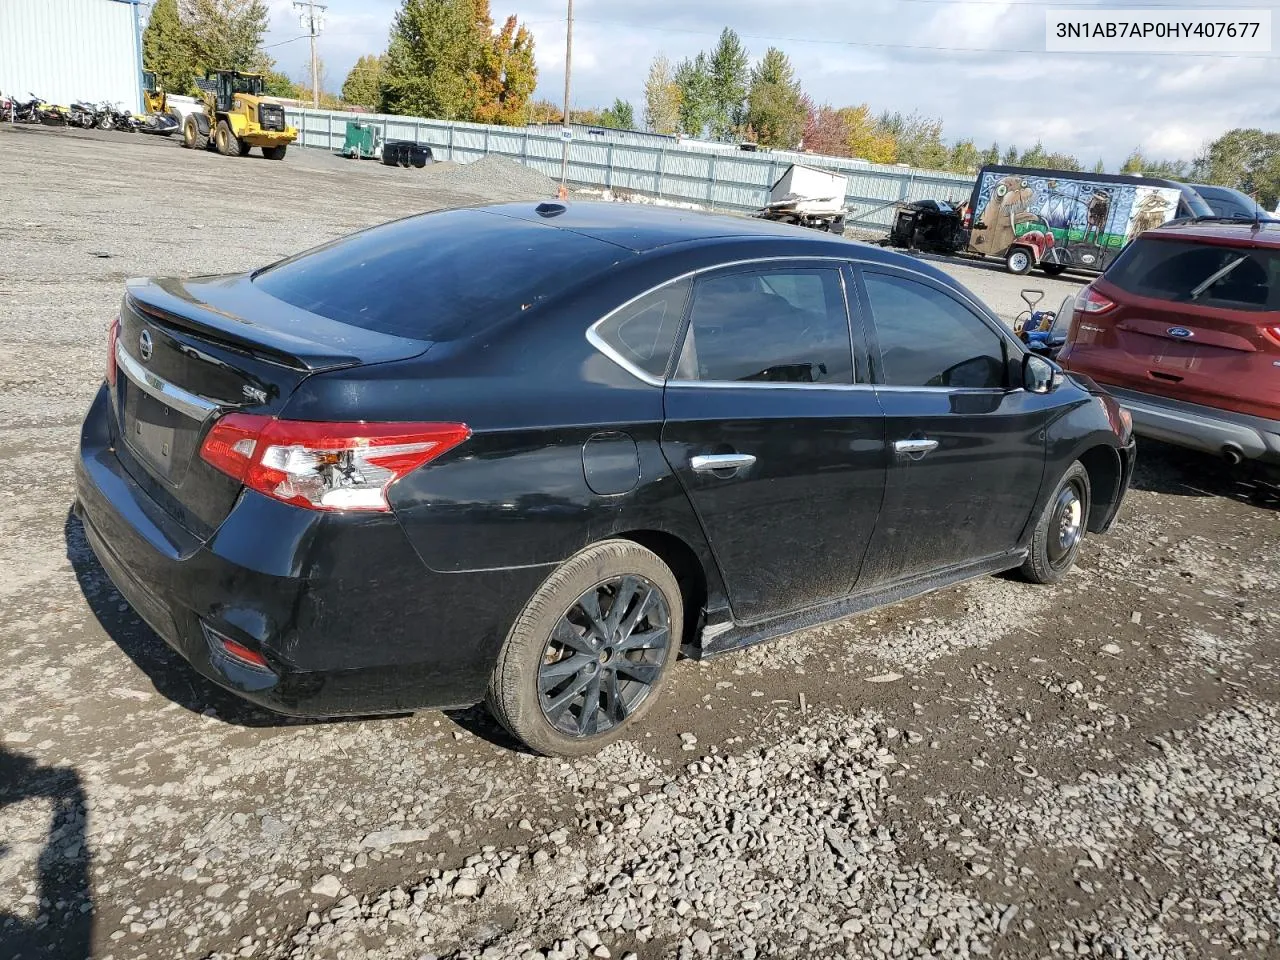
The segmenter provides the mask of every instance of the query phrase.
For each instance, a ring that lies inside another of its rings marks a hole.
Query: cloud
[[[738,32],[755,58],[772,44],[789,55],[806,90],[815,101],[840,105],[866,102],[875,110],[914,112],[944,120],[944,137],[1029,146],[1039,138],[1048,149],[1074,154],[1089,166],[1098,156],[1115,168],[1136,145],[1152,156],[1192,158],[1201,145],[1234,126],[1280,126],[1280,103],[1260,93],[1275,86],[1278,58],[1250,59],[1052,54],[1044,52],[1044,12],[1032,3],[995,0],[704,0],[653,0],[625,5],[612,0],[575,0],[573,103],[579,107],[608,105],[616,96],[631,101],[642,114],[644,79],[651,59],[661,53],[676,61],[712,46],[725,24]],[[359,55],[383,51],[397,0],[328,0],[327,27],[318,44],[335,89]],[[495,21],[513,12],[535,33],[540,96],[558,102],[563,94],[564,0],[490,0]],[[290,0],[271,0],[271,44],[302,34]],[[271,49],[282,69],[294,76],[303,75],[310,45],[301,40]],[[1120,6],[1113,0],[1093,0],[1099,6]]]

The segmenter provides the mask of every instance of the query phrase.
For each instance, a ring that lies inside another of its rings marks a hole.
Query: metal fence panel
[[[635,191],[673,200],[700,204],[721,210],[752,211],[766,204],[771,186],[792,162],[842,172],[848,179],[849,222],[854,225],[886,229],[892,224],[895,203],[932,197],[957,201],[970,195],[974,180],[972,176],[785,151],[745,152],[728,145],[682,146],[677,139],[639,132],[574,126],[574,140],[569,144],[566,179],[574,185]],[[287,107],[288,121],[300,129],[300,145],[336,151],[344,143],[347,121],[361,119],[379,126],[385,139],[413,141],[431,146],[437,159],[470,162],[490,154],[511,158],[558,180],[565,151],[557,126],[505,127],[398,116],[366,115]]]

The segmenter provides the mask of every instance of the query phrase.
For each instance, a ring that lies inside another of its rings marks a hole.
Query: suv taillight
[[[117,379],[117,369],[116,350],[119,336],[120,324],[119,317],[115,317],[110,325],[108,333],[108,353],[106,371],[106,383],[114,389]]]
[[[419,423],[317,422],[280,420],[263,415],[232,413],[217,420],[202,444],[201,457],[212,466],[266,496],[309,509],[325,511],[390,511],[387,490],[393,482],[465,441],[471,434],[465,423]]]
[[[1104,313],[1114,308],[1117,304],[1098,293],[1092,286],[1087,286],[1077,295],[1074,306],[1075,311],[1094,315]]]

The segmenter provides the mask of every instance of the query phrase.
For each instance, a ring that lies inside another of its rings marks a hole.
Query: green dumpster
[[[344,146],[341,151],[343,156],[349,158],[375,158],[377,154],[378,138],[378,132],[372,124],[362,121],[348,121]]]

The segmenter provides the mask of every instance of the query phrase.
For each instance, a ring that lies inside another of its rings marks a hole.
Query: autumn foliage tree
[[[525,121],[527,103],[537,83],[533,36],[512,15],[495,34],[488,0],[404,0],[394,20],[380,85],[382,107],[386,112],[422,115],[447,119],[512,124]]]

